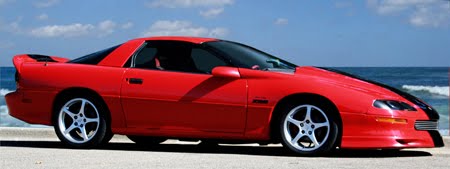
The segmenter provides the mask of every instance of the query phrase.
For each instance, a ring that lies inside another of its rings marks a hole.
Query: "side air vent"
[[[438,121],[430,121],[420,120],[419,122],[419,120],[415,122],[415,129],[418,130],[438,130]]]

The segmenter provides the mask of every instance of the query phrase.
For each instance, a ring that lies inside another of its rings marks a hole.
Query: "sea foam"
[[[428,92],[434,94],[442,95],[445,96],[449,96],[449,86],[431,86],[413,85],[403,85],[402,88],[407,90],[414,91],[423,91]]]
[[[4,89],[0,89],[0,96],[4,96],[9,93],[14,92],[12,90]]]

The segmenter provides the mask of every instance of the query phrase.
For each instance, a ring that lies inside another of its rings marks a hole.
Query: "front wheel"
[[[54,119],[55,131],[59,139],[65,144],[74,148],[91,148],[103,143],[110,139],[112,135],[107,126],[105,116],[107,112],[95,98],[81,96],[83,97],[72,97],[64,99],[61,104],[55,110],[55,117]]]
[[[332,149],[338,135],[338,127],[330,111],[326,107],[315,104],[298,104],[289,106],[283,113],[280,123],[280,130],[283,146],[286,147],[296,153],[306,155],[316,155],[328,152]]]

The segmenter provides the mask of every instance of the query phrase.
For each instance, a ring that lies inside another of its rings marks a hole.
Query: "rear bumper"
[[[51,120],[51,115],[52,107],[51,107],[53,99],[52,94],[48,92],[44,92],[38,91],[40,92],[32,91],[24,92],[21,90],[14,91],[16,92],[8,93],[5,97],[6,103],[9,111],[8,111],[10,115],[16,118],[31,124],[52,125]]]
[[[22,99],[23,97],[23,93],[16,91],[15,92],[7,93],[9,94],[5,95],[5,99],[8,109],[8,111],[9,115],[10,115],[21,120],[25,121],[29,123],[30,122],[26,120],[26,114],[22,107],[23,107]]]

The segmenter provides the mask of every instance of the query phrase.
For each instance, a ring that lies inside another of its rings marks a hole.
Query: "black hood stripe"
[[[369,83],[376,85],[389,90],[397,94],[420,107],[427,115],[430,120],[437,120],[439,119],[439,115],[437,111],[433,108],[420,100],[416,97],[406,92],[402,91],[398,89],[381,83],[363,78],[349,73],[334,69],[321,67],[316,67],[325,70],[343,75]]]

